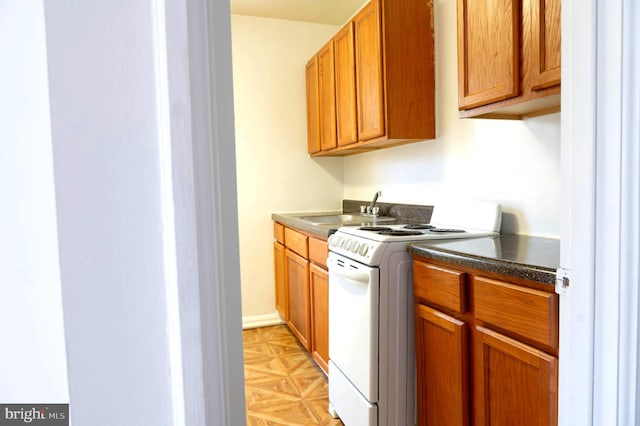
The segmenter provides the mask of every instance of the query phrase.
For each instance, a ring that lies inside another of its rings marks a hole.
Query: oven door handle
[[[329,258],[328,261],[328,267],[330,274],[333,273],[342,278],[350,281],[362,284],[368,284],[370,280],[370,274],[367,272],[349,270],[337,265],[333,260]]]

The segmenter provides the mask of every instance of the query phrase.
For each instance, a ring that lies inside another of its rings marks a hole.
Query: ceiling
[[[231,13],[236,14],[247,15],[317,23],[335,25],[342,25],[368,0],[231,0]]]

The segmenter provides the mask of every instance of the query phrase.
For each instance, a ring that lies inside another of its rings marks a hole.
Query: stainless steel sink
[[[335,214],[325,215],[303,216],[299,219],[305,220],[315,225],[328,224],[342,224],[353,223],[376,222],[392,221],[396,218],[385,216],[379,216],[375,217],[362,214]]]

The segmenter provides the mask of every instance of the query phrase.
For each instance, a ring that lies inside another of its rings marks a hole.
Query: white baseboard
[[[262,327],[284,324],[284,322],[277,312],[269,314],[258,315],[252,316],[244,316],[242,320],[243,329],[246,329]]]

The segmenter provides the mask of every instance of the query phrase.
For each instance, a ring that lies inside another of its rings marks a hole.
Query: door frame
[[[561,268],[570,270],[571,287],[560,298],[560,326],[559,425],[635,424],[638,377],[638,332],[640,319],[638,313],[640,201],[640,156],[638,146],[640,127],[638,121],[640,90],[640,47],[635,43],[624,43],[625,40],[637,40],[640,34],[632,23],[640,19],[640,7],[631,0],[564,0],[563,4],[562,77],[561,162],[564,203],[561,232]]]

